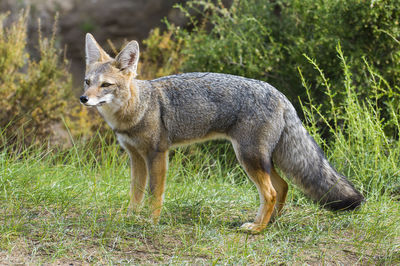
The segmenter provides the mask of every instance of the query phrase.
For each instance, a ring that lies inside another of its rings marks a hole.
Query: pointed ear
[[[87,66],[93,63],[98,62],[110,60],[111,58],[100,46],[96,41],[93,36],[89,33],[87,33],[86,36],[85,50],[86,54],[86,64]]]
[[[127,71],[132,73],[136,76],[137,75],[136,71],[137,71],[138,62],[139,58],[139,46],[137,42],[136,41],[132,41],[127,44],[117,56],[115,59],[117,64],[117,67],[122,70]]]

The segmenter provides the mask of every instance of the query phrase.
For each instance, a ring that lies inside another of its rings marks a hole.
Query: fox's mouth
[[[96,107],[101,106],[107,103],[106,101],[102,101],[96,104],[92,104],[84,103],[82,104],[88,107]]]

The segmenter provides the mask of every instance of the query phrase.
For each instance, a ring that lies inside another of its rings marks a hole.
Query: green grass
[[[94,148],[77,147],[66,152],[38,150],[28,150],[17,156],[4,149],[0,154],[0,263],[107,263],[144,263],[205,264],[324,263],[400,264],[400,213],[399,202],[387,196],[369,199],[359,211],[353,212],[336,213],[324,210],[305,199],[292,185],[289,192],[288,203],[282,216],[278,217],[261,235],[249,235],[237,230],[242,223],[252,220],[258,206],[258,193],[235,162],[227,144],[211,144],[176,150],[172,153],[162,216],[159,225],[152,225],[145,207],[140,214],[127,215],[129,181],[129,172],[127,156],[121,152],[116,144]]]

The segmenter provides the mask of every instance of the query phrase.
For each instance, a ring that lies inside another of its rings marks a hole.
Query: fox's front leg
[[[140,207],[144,197],[144,193],[146,188],[147,178],[147,172],[145,160],[143,158],[136,150],[130,149],[128,152],[130,156],[131,170],[131,175],[130,196],[130,200],[128,208],[129,211],[138,211]]]
[[[154,152],[148,157],[147,162],[147,167],[149,174],[149,181],[150,203],[150,207],[152,212],[152,216],[154,223],[158,222],[161,211],[163,201],[163,197],[165,188],[166,175],[168,166],[168,151],[163,152]]]

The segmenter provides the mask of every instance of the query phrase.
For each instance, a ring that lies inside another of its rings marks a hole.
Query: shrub
[[[39,31],[38,48],[39,54],[37,59],[30,57],[27,51],[27,22],[29,12],[21,12],[17,20],[9,22],[6,14],[0,15],[0,129],[3,145],[17,141],[21,144],[44,143],[49,140],[53,144],[68,144],[70,136],[64,123],[67,123],[74,136],[84,133],[89,134],[91,126],[87,121],[87,111],[81,108],[77,100],[72,97],[72,79],[68,69],[68,61],[62,57],[62,51],[56,47],[55,31],[56,25],[54,25],[53,35],[49,38],[43,37]]]
[[[18,20],[13,22],[7,27],[1,27],[0,32],[0,102],[1,100],[0,125],[2,129],[6,128],[7,137],[22,137],[27,141],[32,140],[37,137],[43,137],[51,134],[51,125],[56,121],[60,120],[60,115],[66,106],[66,101],[70,95],[71,89],[71,77],[67,69],[67,61],[59,61],[59,50],[55,48],[55,35],[50,38],[39,38],[39,46],[40,58],[37,60],[30,58],[26,50],[26,42],[27,36],[26,32],[28,13],[27,11],[19,16]],[[7,17],[2,15],[1,22],[2,25]]]
[[[185,60],[180,71],[211,71],[235,74],[267,81],[286,94],[295,105],[299,96],[306,100],[306,93],[301,85],[296,68],[301,67],[303,75],[310,82],[310,93],[319,99],[324,108],[328,108],[328,99],[324,92],[323,82],[303,55],[304,54],[316,59],[320,67],[325,70],[325,75],[330,84],[332,92],[346,98],[340,79],[341,74],[340,61],[335,48],[339,41],[348,56],[354,82],[360,83],[357,93],[361,96],[369,96],[370,79],[366,78],[369,72],[363,61],[364,56],[379,72],[392,88],[400,82],[400,46],[397,39],[400,34],[400,27],[398,19],[400,15],[400,0],[365,1],[357,0],[346,1],[312,0],[298,0],[266,1],[256,0],[234,1],[230,8],[224,7],[221,1],[201,1],[188,1],[185,8],[180,7],[191,18],[193,31],[180,31],[177,38],[184,41],[181,53]],[[204,17],[207,22],[199,23],[192,14],[197,11]]]
[[[179,32],[179,28],[176,28],[172,25],[168,24],[168,30],[161,33],[159,28],[156,28],[151,31],[149,37],[143,41],[145,48],[144,52],[141,55],[141,62],[140,69],[141,77],[150,79],[177,73],[180,69],[182,64],[185,59],[181,56],[180,52],[183,44],[183,40],[178,38],[179,39],[173,37]]]

